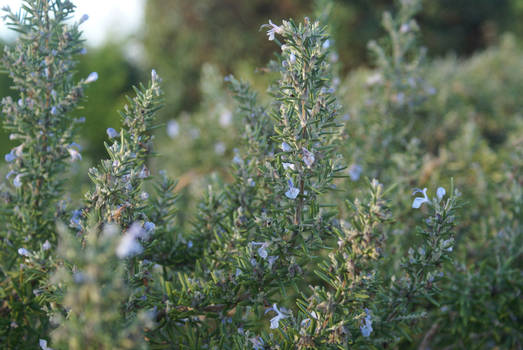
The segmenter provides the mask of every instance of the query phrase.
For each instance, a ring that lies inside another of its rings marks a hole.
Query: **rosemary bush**
[[[275,78],[262,98],[248,83],[228,75],[224,80],[230,95],[221,92],[222,80],[210,64],[204,70],[202,85],[206,88],[201,120],[168,124],[168,133],[180,143],[192,139],[177,161],[190,169],[209,149],[220,159],[232,159],[220,174],[199,182],[205,184],[190,196],[177,196],[176,183],[163,171],[157,171],[153,144],[157,113],[163,104],[161,77],[153,70],[148,84],[137,87],[121,113],[121,129],[107,128],[107,158],[88,171],[92,183],[81,204],[70,202],[64,190],[70,165],[81,160],[81,148],[75,141],[81,121],[70,116],[83,98],[84,85],[96,82],[96,72],[78,81],[74,78],[75,55],[82,53],[80,23],[69,22],[75,6],[68,0],[26,0],[20,13],[5,9],[5,19],[20,35],[15,47],[7,49],[2,62],[18,96],[2,99],[3,125],[17,145],[5,158],[9,168],[2,189],[0,341],[6,349],[205,349],[496,348],[521,349],[521,222],[522,183],[521,121],[508,114],[502,140],[492,139],[500,148],[495,150],[472,119],[460,125],[453,116],[475,106],[441,99],[445,82],[437,82],[431,72],[445,63],[431,63],[418,43],[419,28],[413,18],[420,9],[420,1],[400,0],[396,14],[384,14],[385,39],[368,44],[375,57],[375,68],[355,90],[346,92],[356,84],[350,79],[342,83],[336,73],[334,43],[327,33],[328,11],[319,14],[319,19],[265,24],[268,39],[278,46],[276,58],[265,70]],[[503,160],[479,158],[496,152]],[[474,177],[463,176],[470,166],[476,172]],[[514,107],[509,99],[500,105]]]

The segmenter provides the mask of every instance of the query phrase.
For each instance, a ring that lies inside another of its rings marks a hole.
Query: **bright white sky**
[[[89,18],[88,22],[83,23],[81,27],[89,44],[95,46],[103,43],[107,36],[120,38],[138,31],[142,24],[145,2],[145,0],[71,0],[77,7],[75,13],[75,20],[79,20],[83,14],[87,14]],[[23,0],[0,0],[0,8],[8,5],[14,10],[19,8]],[[0,38],[10,38],[14,35],[8,29],[4,22],[0,20]]]

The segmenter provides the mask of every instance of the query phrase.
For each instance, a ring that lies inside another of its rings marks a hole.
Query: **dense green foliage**
[[[0,342],[7,349],[225,349],[476,349],[489,348],[520,349],[523,341],[521,291],[523,148],[523,109],[519,97],[523,89],[523,53],[511,35],[504,36],[500,43],[463,61],[454,57],[431,59],[420,44],[420,1],[403,0],[382,16],[383,35],[368,43],[371,70],[363,68],[341,77],[343,58],[328,30],[338,14],[327,0],[316,2],[317,19],[270,21],[262,27],[276,53],[255,83],[270,82],[266,93],[260,93],[248,83],[231,75],[222,78],[219,66],[205,64],[198,80],[201,102],[192,113],[167,122],[168,138],[154,133],[161,124],[161,106],[179,105],[184,93],[182,81],[164,82],[153,69],[146,85],[139,84],[120,113],[120,122],[112,119],[97,129],[96,135],[106,134],[106,158],[86,172],[91,183],[77,185],[81,157],[78,109],[88,84],[102,84],[104,75],[91,72],[85,80],[74,77],[78,56],[83,53],[79,23],[67,22],[75,7],[69,0],[25,0],[22,13],[6,10],[6,21],[21,34],[15,44],[7,49],[2,61],[17,96],[2,98],[2,120],[14,148],[5,157],[8,169],[1,189],[0,254]],[[163,60],[169,79],[197,58],[190,55],[170,72]],[[192,13],[203,18],[213,7],[203,2]],[[248,49],[257,65],[265,59],[256,45]],[[220,51],[227,47],[225,40],[218,40]],[[166,174],[176,174],[178,184]],[[125,90],[122,80],[113,83]]]

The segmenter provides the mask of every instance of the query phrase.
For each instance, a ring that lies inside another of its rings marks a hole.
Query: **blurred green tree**
[[[255,0],[247,1],[225,0],[149,0],[146,5],[144,41],[148,68],[157,68],[168,82],[165,87],[168,106],[165,110],[169,118],[176,117],[181,110],[193,111],[200,100],[200,92],[198,88],[201,67],[204,62],[212,62],[218,66],[222,74],[237,73],[241,70],[244,77],[246,69],[263,66],[271,56],[270,46],[257,29],[271,18],[276,24],[282,19],[292,17],[297,18],[305,14],[312,14],[317,0]],[[513,30],[515,34],[522,33],[522,27],[518,20],[523,12],[522,2],[517,0],[453,0],[431,1],[426,0],[418,21],[423,30],[424,44],[432,55],[443,55],[450,51],[466,56],[495,42],[502,31]],[[333,0],[334,4],[330,24],[342,64],[342,73],[368,62],[367,42],[374,38],[383,36],[380,26],[382,12],[392,9],[395,0]],[[254,52],[258,55],[248,54]]]

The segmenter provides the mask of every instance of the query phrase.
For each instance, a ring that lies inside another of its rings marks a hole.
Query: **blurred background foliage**
[[[201,78],[212,69],[221,77],[231,73],[249,80],[256,87],[265,86],[267,80],[259,71],[273,57],[274,47],[259,28],[270,19],[277,23],[286,18],[300,18],[306,15],[312,16],[323,2],[310,0],[254,0],[246,1],[224,0],[148,0],[145,4],[145,21],[142,33],[137,33],[142,60],[131,59],[127,53],[129,42],[106,42],[103,46],[90,48],[85,56],[79,57],[78,76],[86,76],[92,71],[99,72],[100,80],[87,91],[89,101],[79,113],[87,118],[83,134],[84,158],[95,161],[103,156],[106,127],[118,127],[118,109],[122,107],[131,86],[139,81],[152,68],[156,68],[163,76],[166,95],[166,107],[163,112],[163,121],[187,118],[201,110],[206,92],[202,90]],[[439,1],[424,1],[423,10],[417,19],[422,29],[422,42],[432,57],[452,55],[458,58],[464,58],[498,43],[502,33],[512,32],[517,39],[523,36],[523,0],[443,0]],[[370,63],[366,42],[384,36],[380,18],[384,10],[392,10],[394,0],[335,0],[330,22],[330,28],[339,56],[339,67],[342,77]],[[0,74],[0,93],[4,96],[9,95],[9,78]],[[11,146],[5,134],[0,137],[0,149],[7,153]],[[489,132],[499,133],[500,125],[491,120]],[[225,113],[223,104],[216,113]],[[484,96],[477,96],[478,102],[485,101]],[[161,139],[165,141],[165,133],[160,133]],[[472,79],[481,79],[481,73]],[[503,135],[491,135],[494,139]]]

